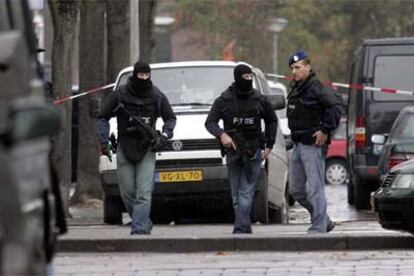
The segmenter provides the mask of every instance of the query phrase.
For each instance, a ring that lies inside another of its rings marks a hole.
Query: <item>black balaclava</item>
[[[134,94],[141,95],[149,94],[152,90],[152,82],[150,78],[146,80],[137,78],[137,73],[151,73],[150,65],[142,61],[139,61],[134,64],[133,74],[130,78]]]
[[[244,64],[239,64],[234,68],[234,72],[235,86],[237,87],[236,92],[237,96],[242,97],[247,97],[250,93],[251,95],[252,87],[252,80],[247,80],[242,77],[242,75],[247,73],[251,75],[252,71],[250,67]]]

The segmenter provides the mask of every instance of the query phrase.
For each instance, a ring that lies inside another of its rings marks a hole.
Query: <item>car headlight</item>
[[[410,189],[414,189],[414,175],[410,174],[400,174],[393,182],[391,185],[392,188],[401,188]]]

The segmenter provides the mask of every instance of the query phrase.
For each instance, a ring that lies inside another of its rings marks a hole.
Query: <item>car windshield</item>
[[[397,139],[406,140],[410,140],[414,143],[414,113],[408,113],[403,117],[405,118],[401,118],[394,127],[390,134],[390,139],[394,140]]]
[[[166,95],[173,106],[207,106],[212,105],[215,99],[234,81],[233,72],[234,68],[230,66],[195,66],[191,67],[181,67],[159,68],[153,68],[151,72],[151,78],[154,84]],[[120,80],[119,85],[124,85],[132,72],[128,72],[123,75]],[[256,79],[254,79],[253,86],[257,88]]]

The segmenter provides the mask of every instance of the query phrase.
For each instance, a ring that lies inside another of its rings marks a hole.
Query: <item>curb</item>
[[[157,252],[161,253],[168,252],[180,253],[193,252],[236,251],[307,251],[330,250],[376,250],[399,249],[414,249],[414,237],[406,235],[387,236],[377,235],[369,235],[359,236],[338,234],[338,235],[329,234],[329,236],[323,235],[315,235],[311,236],[307,235],[290,235],[275,237],[234,237],[190,238],[142,238],[140,237],[128,239],[92,239],[87,240],[77,239],[68,239],[58,240],[58,252]]]

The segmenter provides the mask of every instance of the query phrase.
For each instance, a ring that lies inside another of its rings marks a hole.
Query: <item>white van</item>
[[[201,215],[206,211],[214,211],[213,221],[218,222],[225,216],[232,216],[232,206],[226,166],[226,159],[221,156],[219,141],[205,130],[204,124],[208,113],[214,100],[234,81],[233,72],[236,62],[224,61],[198,61],[196,62],[178,62],[151,64],[151,78],[153,82],[168,98],[177,117],[177,124],[174,132],[174,136],[165,150],[157,153],[157,159],[155,175],[155,186],[153,196],[152,219],[156,222],[168,222]],[[258,186],[252,211],[252,221],[258,221],[262,223],[275,222],[287,222],[286,186],[287,180],[287,159],[283,135],[279,127],[275,146],[267,163],[263,165],[263,172]],[[116,152],[111,163],[105,155],[101,157],[100,170],[104,192],[104,222],[112,224],[121,223],[122,215],[124,208],[120,197],[116,174]],[[259,69],[252,67],[254,74],[253,86],[266,95],[270,95],[270,91],[263,73]],[[132,73],[133,67],[128,67],[121,71],[116,81],[115,89],[126,83],[127,79]],[[271,102],[281,108],[285,106],[284,97],[271,96]],[[111,133],[116,134],[116,119],[111,119]],[[156,129],[161,129],[163,121],[159,120],[156,125]]]

